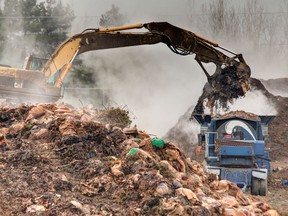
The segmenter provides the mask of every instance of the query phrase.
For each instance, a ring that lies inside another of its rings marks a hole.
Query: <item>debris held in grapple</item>
[[[249,79],[250,75],[248,72],[243,71],[239,72],[235,66],[230,66],[223,69],[222,68],[220,73],[216,73],[210,77],[209,83],[206,84],[203,89],[202,95],[199,97],[198,102],[194,110],[194,113],[204,113],[204,105],[209,108],[211,113],[215,110],[222,109],[229,110],[229,103],[233,103],[234,100],[244,96],[246,92],[250,89]],[[207,101],[204,100],[207,99]]]

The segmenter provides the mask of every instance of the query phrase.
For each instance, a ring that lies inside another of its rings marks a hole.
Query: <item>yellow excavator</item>
[[[88,51],[132,46],[151,45],[162,43],[166,44],[174,53],[181,55],[195,54],[195,60],[199,63],[205,74],[211,87],[216,90],[223,89],[223,85],[228,85],[227,80],[221,84],[218,83],[220,77],[227,76],[232,79],[235,86],[236,95],[244,95],[249,89],[249,84],[248,80],[251,74],[249,66],[245,62],[241,54],[237,54],[225,48],[214,42],[204,38],[192,32],[172,25],[166,22],[150,22],[152,23],[129,25],[131,26],[123,26],[108,28],[87,29],[80,33],[72,36],[63,42],[55,51],[48,60],[37,58],[30,56],[26,61],[23,69],[0,66],[0,95],[5,98],[8,97],[24,98],[29,100],[29,98],[37,99],[42,102],[51,102],[56,101],[63,96],[63,83],[72,66],[73,61],[76,56]],[[211,62],[216,65],[216,70],[214,74],[210,75],[206,70],[203,63],[209,63]],[[143,28],[146,32],[130,31]]]

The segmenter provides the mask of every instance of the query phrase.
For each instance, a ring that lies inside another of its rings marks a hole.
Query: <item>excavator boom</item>
[[[144,33],[143,34],[133,33],[97,32],[94,30],[89,30],[79,34],[75,35],[64,42],[54,53],[48,61],[44,68],[44,75],[48,78],[67,64],[72,62],[76,56],[89,51],[105,49],[125,47],[132,46],[146,45],[151,44],[155,44],[161,42],[161,36],[159,35]]]
[[[160,42],[166,44],[174,53],[182,55],[195,54],[195,58],[204,71],[209,81],[210,76],[204,68],[202,64],[211,62],[217,65],[236,66],[239,72],[247,76],[250,76],[250,70],[241,55],[237,55],[233,53],[233,57],[229,57],[222,52],[216,49],[215,47],[221,47],[216,43],[211,41],[191,32],[172,25],[166,22],[151,22],[153,23],[140,24],[108,28],[88,29],[67,39],[56,50],[48,61],[44,68],[44,73],[47,78],[63,68],[67,64],[72,63],[72,62],[76,56],[88,51],[133,46],[148,45],[152,45]],[[125,32],[125,30],[145,28],[149,31],[147,32],[136,33],[134,32]],[[244,73],[241,72],[245,69]]]
[[[166,44],[175,54],[184,55],[195,54],[195,59],[199,64],[207,77],[209,83],[213,87],[221,75],[230,76],[237,85],[237,95],[243,95],[249,88],[248,79],[250,76],[250,68],[245,62],[241,54],[238,55],[226,49],[221,47],[216,43],[200,36],[192,32],[172,25],[166,22],[152,22],[150,23],[140,24],[108,28],[88,29],[67,39],[58,47],[45,64],[43,68],[33,72],[32,68],[28,66],[24,69],[0,68],[0,76],[5,77],[13,77],[18,81],[25,82],[25,85],[20,85],[19,88],[31,88],[35,85],[42,90],[42,95],[54,95],[53,98],[57,98],[57,93],[60,98],[60,90],[56,91],[55,89],[61,89],[64,81],[72,66],[72,64],[76,56],[89,51],[114,48],[145,45],[153,45],[159,43]],[[203,64],[212,62],[216,65],[216,72],[211,75],[207,72]],[[136,30],[138,29],[146,29],[146,32],[130,31],[126,30]],[[222,53],[220,49],[225,50],[229,55]],[[37,74],[34,79],[30,77],[33,73]]]

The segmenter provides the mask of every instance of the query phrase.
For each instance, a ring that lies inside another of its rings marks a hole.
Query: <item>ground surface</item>
[[[267,201],[281,212],[281,215],[288,215],[288,176],[288,132],[287,134],[288,126],[288,97],[275,96],[270,96],[271,100],[276,104],[278,114],[271,124],[270,130],[271,142],[270,146],[271,150],[270,154],[272,161],[272,174],[270,178],[269,185],[269,192],[268,196],[261,199]],[[273,85],[273,80],[269,80],[267,87],[268,91],[270,87],[273,90],[277,89],[277,85],[279,90],[284,90],[287,94],[288,79],[277,79]],[[280,185],[285,182],[287,182],[287,186],[282,186]],[[264,85],[266,84],[264,81]]]
[[[267,202],[276,209],[277,209],[280,214],[283,215],[288,215],[288,201],[287,203],[288,197],[288,186],[281,186],[282,182],[287,180],[288,178],[288,170],[287,159],[285,160],[272,162],[272,174],[269,180],[268,185],[268,195],[265,197],[255,197],[263,202]]]

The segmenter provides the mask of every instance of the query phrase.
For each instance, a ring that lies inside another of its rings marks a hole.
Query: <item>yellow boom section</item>
[[[68,39],[62,43],[49,59],[44,68],[44,73],[46,78],[48,78],[59,70],[60,70],[73,59],[73,57],[77,54],[81,39],[81,37],[77,37],[73,37]]]

